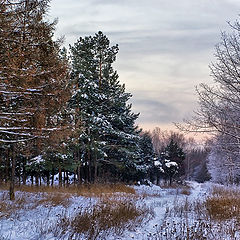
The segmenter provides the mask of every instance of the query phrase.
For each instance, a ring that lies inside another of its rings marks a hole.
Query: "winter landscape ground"
[[[234,187],[229,188],[210,183],[204,183],[188,182],[187,185],[171,187],[151,185],[129,186],[120,185],[98,186],[87,189],[83,187],[77,191],[73,188],[63,189],[50,189],[42,187],[39,191],[34,191],[34,187],[26,187],[16,192],[16,200],[12,202],[8,200],[8,192],[2,188],[0,195],[0,240],[18,240],[27,239],[31,240],[76,239],[143,239],[147,240],[154,239],[240,239],[239,230],[240,192],[238,188]]]

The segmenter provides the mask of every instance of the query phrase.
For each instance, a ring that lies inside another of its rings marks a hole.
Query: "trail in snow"
[[[200,183],[194,182],[188,182],[188,184],[191,188],[191,192],[190,195],[185,195],[180,193],[179,189],[164,189],[158,186],[154,185],[152,187],[146,186],[141,186],[135,188],[138,193],[148,195],[145,199],[145,204],[153,208],[155,215],[152,219],[143,226],[136,228],[135,231],[125,232],[123,236],[108,239],[115,240],[113,239],[126,240],[132,239],[141,240],[149,240],[153,239],[154,235],[156,232],[158,227],[161,226],[165,216],[166,210],[174,207],[174,205],[184,203],[188,197],[189,201],[200,198],[205,197],[208,190],[208,186]]]

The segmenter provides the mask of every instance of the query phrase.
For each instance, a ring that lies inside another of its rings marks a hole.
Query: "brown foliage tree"
[[[10,194],[10,198],[14,199],[13,188],[14,188],[15,148],[20,144],[26,144],[30,141],[38,150],[41,146],[41,142],[45,141],[51,134],[61,130],[63,125],[62,120],[59,114],[63,105],[69,96],[66,91],[68,71],[68,64],[59,56],[60,48],[60,42],[52,40],[55,23],[49,23],[44,18],[48,8],[49,0],[20,0],[16,1],[6,0],[1,0],[0,25],[1,32],[0,41],[0,55],[1,59],[0,68],[0,142],[6,146],[11,145],[12,152],[12,181]]]

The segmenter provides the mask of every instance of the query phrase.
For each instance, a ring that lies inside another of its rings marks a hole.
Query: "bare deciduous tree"
[[[181,130],[189,132],[207,132],[213,134],[215,137],[214,146],[210,154],[211,164],[208,166],[213,166],[214,160],[218,165],[224,166],[228,169],[228,165],[223,163],[230,159],[236,168],[239,164],[240,152],[240,24],[237,20],[234,24],[229,24],[231,31],[230,33],[223,32],[221,36],[221,42],[216,46],[215,57],[217,62],[210,64],[211,76],[213,77],[214,83],[210,85],[202,84],[196,88],[199,100],[199,109],[195,113],[194,117],[190,120],[185,121],[185,124],[176,124]],[[220,165],[215,160],[222,159]]]
[[[240,25],[237,21],[234,25],[230,25],[232,30],[231,34],[222,33],[221,42],[216,47],[215,57],[216,59],[216,63],[211,64],[210,68],[214,83],[213,85],[201,84],[197,88],[197,92],[199,99],[199,108],[196,112],[192,120],[185,122],[185,125],[177,125],[182,130],[197,132],[208,132],[227,135],[235,139],[239,142],[240,140],[240,123],[239,119],[240,115]]]

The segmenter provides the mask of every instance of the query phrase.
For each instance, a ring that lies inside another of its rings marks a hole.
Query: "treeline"
[[[173,177],[178,180],[193,180],[199,182],[204,182],[210,180],[211,177],[208,171],[207,166],[207,157],[210,151],[210,141],[202,140],[202,143],[196,140],[192,137],[187,137],[183,134],[178,132],[172,131],[162,130],[157,126],[153,131],[149,133],[151,137],[153,146],[154,152],[162,164],[169,159],[178,163],[177,169],[174,168],[170,169],[173,173]],[[169,179],[165,173],[160,174],[160,179],[165,178]]]
[[[72,182],[76,184],[99,182],[109,182],[120,181],[131,182],[146,179],[158,182],[161,177],[172,182],[173,178],[179,178],[186,175],[185,153],[183,143],[175,138],[183,135],[170,134],[167,140],[163,141],[159,138],[162,143],[160,147],[156,145],[157,134],[144,132],[136,126],[135,122],[139,114],[132,113],[131,104],[127,104],[132,94],[125,92],[125,86],[119,82],[117,73],[112,67],[118,52],[118,45],[111,46],[108,38],[101,31],[94,35],[78,39],[76,43],[67,50],[61,47],[61,40],[54,41],[53,36],[56,23],[47,21],[45,17],[48,10],[50,0],[0,0],[0,55],[1,59],[0,72],[0,182],[10,182],[10,198],[14,200],[14,186],[16,181],[20,184],[26,184],[29,180],[32,184],[41,185],[43,180],[47,185],[53,185],[57,177],[58,185],[67,185]]]

